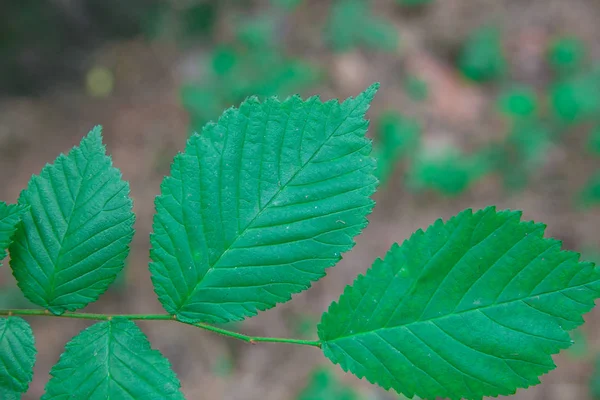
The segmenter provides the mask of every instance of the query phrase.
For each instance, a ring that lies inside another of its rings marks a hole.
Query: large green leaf
[[[316,96],[304,101],[298,95],[281,102],[273,97],[261,103],[255,98],[248,99],[239,108],[226,111],[217,124],[208,124],[200,135],[191,136],[184,153],[175,157],[170,177],[165,178],[156,202],[157,213],[154,219],[150,268],[155,289],[165,309],[184,321],[221,322],[239,320],[289,300],[292,294],[307,289],[311,283],[325,275],[325,269],[337,263],[343,253],[354,246],[354,238],[367,224],[366,218],[375,203],[368,197],[374,192],[377,180],[374,176],[375,161],[370,157],[371,141],[364,137],[369,123],[363,118],[378,87],[374,85],[362,94],[341,104],[336,101],[321,102]]]
[[[556,367],[550,356],[572,344],[568,332],[583,323],[582,315],[591,309],[600,290],[600,273],[593,264],[580,262],[578,253],[561,251],[561,242],[543,237],[545,226],[531,222],[520,222],[520,212],[498,211],[490,207],[473,214],[469,209],[445,222],[438,220],[424,232],[420,230],[400,246],[394,245],[383,261],[378,259],[367,273],[356,280],[322,317],[319,333],[325,355],[344,369],[388,389],[392,388],[408,396],[480,399],[484,396],[509,395],[522,388],[539,383],[538,376]]]
[[[19,317],[9,317],[0,319],[0,398],[4,400],[15,400],[20,399],[22,394],[26,392],[32,379],[36,352],[33,333],[29,324],[23,319]]]
[[[21,218],[21,214],[25,208],[18,205],[8,205],[5,203],[0,201],[0,262],[7,255],[5,250],[10,244],[13,236],[17,228],[17,225]]]
[[[51,378],[47,385],[43,400],[60,399],[84,399],[88,400],[113,399],[145,399],[149,400],[176,399],[183,399],[180,389],[180,383],[170,366],[169,361],[161,355],[159,351],[152,349],[145,335],[134,322],[121,318],[115,318],[111,321],[97,323],[86,329],[67,343],[65,352],[61,356],[59,362],[50,370]]]
[[[128,183],[122,180],[120,171],[113,167],[110,157],[105,154],[100,127],[96,127],[81,142],[80,146],[72,149],[67,156],[61,154],[53,165],[46,165],[39,176],[32,177],[26,190],[22,192],[18,203],[30,206],[22,217],[22,229],[18,229],[10,248],[11,266],[20,288],[29,300],[57,314],[82,307],[96,300],[106,289],[123,267],[133,233],[134,217]]]

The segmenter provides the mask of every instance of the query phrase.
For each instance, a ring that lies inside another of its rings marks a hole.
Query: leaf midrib
[[[452,313],[432,318],[421,320],[412,321],[410,323],[373,329],[349,335],[342,336],[329,340],[323,340],[324,343],[337,341],[342,339],[346,339],[371,334],[375,332],[396,329],[422,323],[432,323],[435,321],[472,312],[480,311],[496,307],[514,303],[521,302],[530,307],[533,307],[524,301],[528,299],[557,294],[567,290],[571,290],[584,287],[595,292],[598,291],[587,286],[594,282],[586,282],[588,283],[568,287],[560,290],[546,292],[534,295],[529,294],[528,297],[520,298],[497,303],[490,304],[486,306]],[[554,318],[564,319],[558,316],[554,316]],[[538,311],[544,313],[543,311],[536,309]]]
[[[64,249],[64,242],[70,232],[73,213],[77,206],[87,171],[94,158],[94,154],[92,152],[90,159],[86,155],[84,150],[81,146],[79,149],[83,158],[85,159],[85,166],[83,172],[80,176],[81,177],[73,202],[71,209],[67,217],[63,216],[67,225],[64,234],[59,241],[60,245],[60,249],[54,263],[52,277],[50,283],[50,290],[48,293],[48,298],[46,301],[49,305],[56,297],[55,292],[56,280],[59,270],[58,266],[60,261],[64,255],[63,251]],[[66,173],[65,166],[68,157],[64,157],[61,161],[61,165],[67,186],[70,192],[69,178]],[[59,193],[54,188],[54,182],[51,177],[49,171],[48,178],[51,186],[55,193]],[[58,168],[55,164],[52,168]],[[73,163],[77,166],[76,162]],[[77,168],[79,173],[79,168]]]
[[[199,288],[204,280],[213,270],[217,268],[219,262],[229,251],[242,236],[250,229],[252,225],[269,207],[276,199],[288,186],[311,162],[314,158],[329,141],[333,138],[335,134],[343,124],[356,110],[360,106],[365,102],[365,97],[351,109],[340,123],[315,151],[309,158],[304,165],[301,166],[284,185],[279,188],[278,190],[256,215],[236,237],[231,243],[219,256],[193,288],[191,292],[188,293],[187,297],[176,310],[176,312],[181,312],[191,299],[193,295]],[[327,115],[326,123],[324,130],[326,131],[328,122],[333,108],[330,108]],[[312,107],[306,117],[306,121],[312,115]],[[301,133],[302,135],[306,127],[306,123],[304,128]],[[291,118],[292,110],[288,118]],[[198,156],[198,162],[200,162],[200,158]],[[315,102],[320,100],[315,99]]]

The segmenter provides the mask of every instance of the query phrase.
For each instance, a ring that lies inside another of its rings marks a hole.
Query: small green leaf
[[[113,281],[123,266],[133,234],[134,217],[128,183],[122,180],[120,171],[113,167],[110,157],[105,154],[100,127],[96,127],[81,142],[80,146],[72,149],[67,156],[61,154],[52,165],[46,165],[39,176],[32,177],[26,190],[21,193],[19,203],[30,207],[23,213],[22,228],[18,230],[10,247],[11,265],[19,287],[30,301],[57,314],[81,308],[97,299]]]
[[[184,321],[224,322],[240,320],[289,300],[292,294],[300,292],[325,275],[325,269],[336,264],[344,253],[354,246],[354,238],[367,224],[366,216],[372,211],[373,201],[369,198],[375,190],[376,179],[373,175],[375,162],[370,156],[371,142],[365,136],[369,122],[363,118],[379,85],[374,85],[362,94],[341,104],[336,100],[323,103],[316,96],[304,101],[297,95],[282,102],[272,97],[261,103],[255,98],[248,99],[239,108],[226,111],[217,124],[208,124],[201,135],[196,134],[189,139],[185,152],[175,157],[170,176],[164,179],[156,205],[157,212],[154,218],[150,268],[156,292],[165,309]]]
[[[591,310],[600,292],[600,272],[592,263],[580,262],[578,253],[562,251],[560,241],[543,238],[545,225],[520,221],[521,212],[496,210],[493,206],[474,213],[468,209],[445,222],[438,220],[424,232],[419,230],[400,246],[395,244],[383,260],[377,259],[365,276],[359,276],[322,317],[319,333],[325,355],[344,369],[387,389],[391,388],[407,396],[480,399],[484,396],[510,395],[523,388],[539,383],[538,377],[555,367],[551,356],[572,344],[568,332],[583,323],[582,315]]]
[[[14,234],[21,219],[21,215],[25,209],[25,207],[18,205],[8,205],[5,203],[0,201],[0,261],[6,257],[6,251],[12,240]]]
[[[29,324],[23,319],[19,317],[0,318],[0,398],[4,400],[16,400],[21,399],[21,395],[26,392],[33,377],[33,369],[35,362],[36,350],[33,332]]]
[[[65,351],[58,362],[50,371],[51,378],[46,387],[42,400],[63,399],[67,398],[92,400],[115,399],[184,399],[180,389],[180,383],[166,358],[161,355],[159,351],[152,349],[146,337],[134,322],[118,317],[110,321],[97,323],[86,329],[67,343]]]

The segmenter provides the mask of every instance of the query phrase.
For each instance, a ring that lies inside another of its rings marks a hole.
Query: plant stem
[[[305,345],[317,347],[321,348],[321,343],[318,341],[305,340],[297,339],[279,338],[265,337],[258,337],[250,336],[234,332],[203,323],[193,323],[191,325],[207,330],[226,336],[232,337],[249,343],[254,344],[261,342],[285,343],[292,344]]]
[[[225,336],[231,337],[249,343],[254,344],[260,342],[283,343],[311,346],[321,348],[321,341],[316,341],[284,338],[258,337],[246,335],[203,323],[190,323],[178,320],[175,315],[165,314],[127,314],[113,315],[92,313],[68,312],[59,315],[53,314],[50,311],[42,309],[15,309],[13,310],[0,310],[0,316],[45,316],[65,318],[94,320],[109,321],[116,317],[132,320],[166,320],[175,321],[200,328],[209,331]]]

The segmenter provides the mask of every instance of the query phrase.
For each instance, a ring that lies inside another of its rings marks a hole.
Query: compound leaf
[[[538,377],[555,367],[551,356],[572,344],[568,332],[583,323],[582,314],[589,312],[600,292],[600,272],[592,263],[580,262],[578,253],[562,251],[560,241],[543,237],[545,225],[520,221],[520,212],[498,211],[491,207],[473,213],[468,209],[444,223],[439,219],[424,232],[419,230],[400,246],[394,245],[383,260],[377,259],[372,268],[345,290],[338,302],[334,302],[323,316],[318,330],[325,356],[345,369],[387,389],[391,388],[408,396],[480,399],[484,396],[509,395],[522,388],[539,383]]]
[[[316,96],[304,101],[297,95],[282,102],[272,97],[261,103],[255,98],[248,99],[239,108],[226,111],[217,124],[208,124],[201,135],[195,134],[189,140],[184,154],[176,155],[169,178],[165,178],[156,205],[157,212],[154,219],[150,267],[155,290],[165,309],[184,321],[222,322],[240,320],[288,300],[292,295],[308,288],[312,282],[325,276],[325,269],[336,264],[343,253],[354,246],[354,238],[367,224],[366,218],[375,203],[368,197],[374,192],[377,180],[374,176],[375,162],[370,156],[371,142],[365,136],[368,124],[364,117],[378,86],[374,85],[355,99],[349,99],[341,104],[336,100],[323,103]]]
[[[17,228],[17,224],[19,223],[24,207],[19,205],[8,205],[5,203],[0,201],[0,261],[6,257],[6,253],[5,249],[10,245],[13,236]]]
[[[22,394],[26,392],[32,379],[36,352],[33,333],[29,324],[23,319],[19,317],[9,317],[0,319],[0,398],[7,400],[16,400],[20,399]]]
[[[46,393],[41,399],[45,400],[70,398],[96,400],[105,399],[183,399],[180,389],[180,383],[166,358],[161,355],[159,351],[152,349],[146,337],[136,324],[123,318],[116,317],[110,321],[97,323],[86,329],[67,343],[65,352],[61,356],[59,362],[50,370],[51,378],[46,387]]]
[[[72,149],[67,156],[61,154],[53,165],[46,165],[39,176],[32,177],[26,190],[22,192],[18,203],[29,206],[22,216],[22,229],[18,229],[10,248],[11,266],[20,288],[30,301],[56,314],[80,308],[96,300],[114,280],[118,272],[123,268],[133,234],[134,217],[128,183],[122,180],[120,171],[112,166],[111,158],[105,154],[100,127],[95,127],[81,142],[80,146]]]

